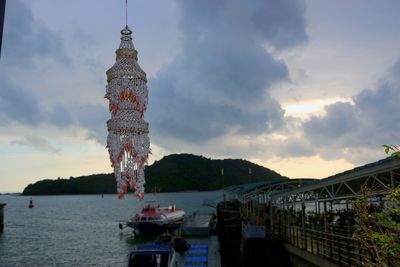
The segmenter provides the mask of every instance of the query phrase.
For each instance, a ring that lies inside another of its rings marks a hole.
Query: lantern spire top
[[[121,30],[121,39],[120,48],[125,48],[132,49],[134,50],[135,48],[133,44],[132,38],[131,33],[132,35],[132,32],[127,25]]]
[[[135,49],[132,40],[132,35],[131,37],[132,32],[128,26],[128,22],[127,24],[128,18],[128,2],[129,1],[125,0],[126,14],[126,25],[121,31],[121,41],[120,48],[124,48]]]

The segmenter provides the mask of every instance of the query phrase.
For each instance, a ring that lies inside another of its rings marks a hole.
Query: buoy
[[[29,206],[27,207],[32,208],[34,207],[32,198],[30,198]]]

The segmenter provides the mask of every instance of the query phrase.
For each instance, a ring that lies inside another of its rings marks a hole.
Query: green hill
[[[261,166],[242,159],[232,159],[214,160],[203,157],[190,154],[172,154],[154,163],[146,168],[146,183],[145,187],[147,192],[151,192],[155,187],[162,192],[172,192],[189,190],[204,191],[221,189],[224,183],[225,187],[231,185],[270,180],[284,180],[289,178],[282,176],[276,172]],[[75,178],[50,180],[42,180],[27,186],[22,193],[24,195],[46,195],[69,194],[91,194],[116,193],[116,183],[113,174],[94,174],[96,175],[83,176]],[[221,172],[222,167],[224,170],[224,175],[222,179]],[[249,169],[251,169],[251,175],[249,175]]]

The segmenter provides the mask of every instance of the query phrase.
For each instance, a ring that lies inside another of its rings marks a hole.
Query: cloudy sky
[[[134,43],[139,53],[139,63],[148,74],[149,104],[145,118],[150,124],[152,151],[151,162],[171,153],[192,153],[214,158],[246,158],[292,178],[305,177],[321,178],[383,158],[382,144],[400,144],[400,28],[400,1],[356,0],[352,1],[236,0],[129,0],[128,23],[133,31]],[[105,146],[106,134],[106,121],[110,116],[107,102],[104,98],[106,79],[105,72],[115,62],[115,50],[119,44],[120,31],[125,25],[125,0],[56,1],[52,0],[7,0],[0,70],[0,192],[19,192],[28,184],[41,179],[74,176],[112,171]]]

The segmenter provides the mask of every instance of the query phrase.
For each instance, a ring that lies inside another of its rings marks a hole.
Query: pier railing
[[[309,225],[304,227],[292,225],[280,225],[273,234],[285,242],[310,253],[334,262],[341,266],[364,266],[366,259],[370,259],[370,254],[364,249],[360,245],[357,241],[353,240],[351,236],[353,231],[350,227],[343,229],[331,225],[323,227],[317,227]]]
[[[276,240],[281,240],[295,249],[299,249],[336,263],[340,266],[364,266],[366,262],[374,260],[366,249],[351,237],[360,222],[352,208],[354,201],[362,196],[362,188],[369,188],[368,201],[370,212],[378,212],[384,210],[387,205],[386,195],[392,190],[400,187],[400,159],[392,158],[387,158],[382,160],[349,170],[317,181],[304,179],[300,180],[294,179],[289,181],[268,183],[259,185],[251,190],[240,190],[243,186],[231,189],[231,197],[236,197],[239,204],[239,211],[242,219],[256,225],[264,225],[267,232],[267,237]]]

